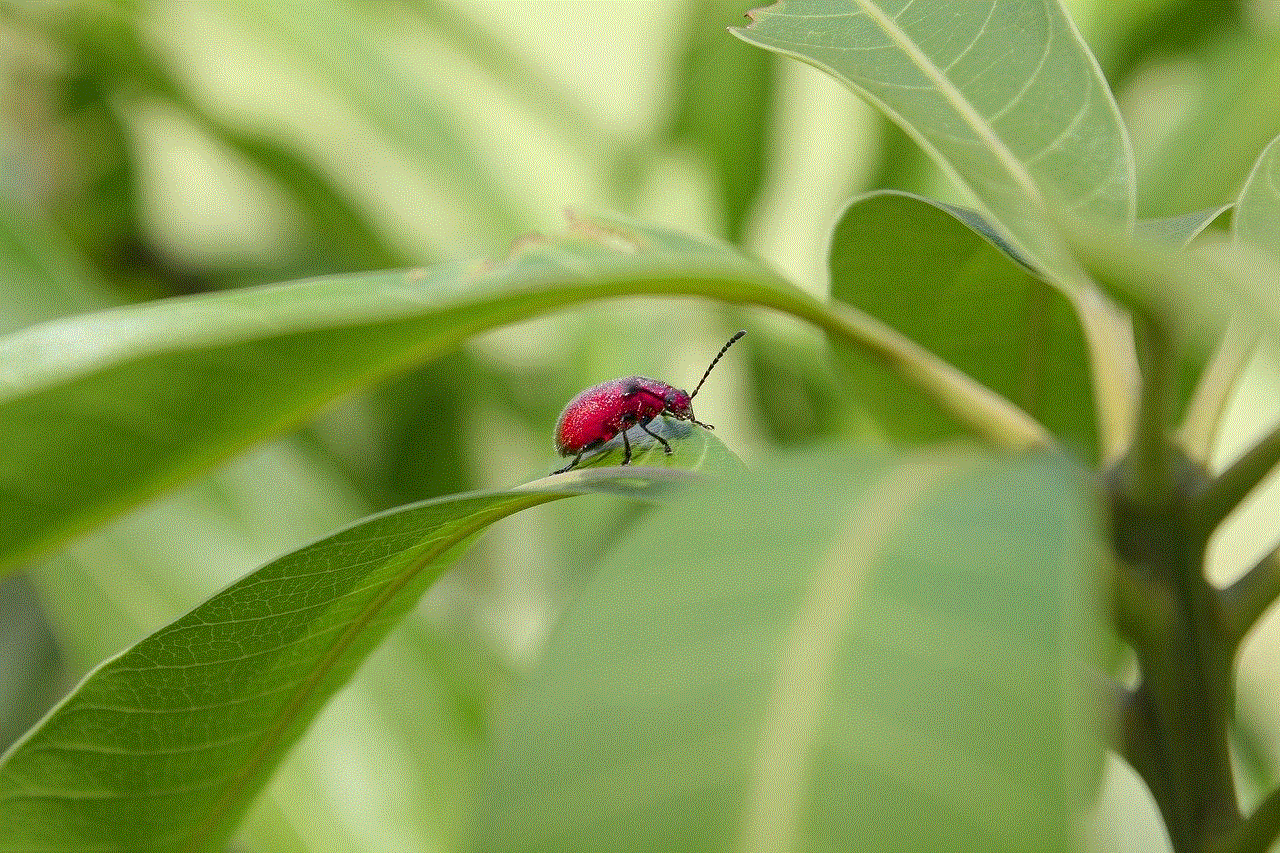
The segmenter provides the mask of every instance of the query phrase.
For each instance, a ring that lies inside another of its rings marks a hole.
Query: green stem
[[[1174,500],[1172,455],[1168,434],[1168,426],[1173,411],[1175,355],[1168,330],[1154,317],[1139,315],[1134,320],[1135,336],[1142,379],[1129,462],[1133,479],[1131,495],[1139,505],[1153,509],[1166,508]]]
[[[1233,649],[1237,649],[1252,628],[1280,595],[1280,551],[1273,551],[1236,581],[1221,592],[1221,617],[1224,633]]]
[[[1242,825],[1238,834],[1224,849],[1224,853],[1265,853],[1280,836],[1280,790],[1273,790],[1258,806]]]
[[[1198,522],[1212,528],[1220,524],[1273,469],[1280,461],[1280,424],[1270,430],[1258,443],[1209,483],[1192,501],[1191,512]]]

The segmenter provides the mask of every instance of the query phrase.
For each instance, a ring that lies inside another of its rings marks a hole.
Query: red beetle
[[[558,474],[573,469],[585,455],[622,433],[624,447],[623,465],[629,464],[633,453],[626,432],[631,426],[638,426],[661,444],[667,456],[673,452],[668,441],[650,430],[647,425],[660,415],[667,415],[709,429],[714,427],[696,420],[691,409],[691,401],[725,352],[744,335],[746,331],[739,331],[729,339],[712,361],[691,394],[665,383],[642,376],[633,376],[604,382],[582,391],[568,403],[558,419],[555,432],[555,444],[560,455],[575,457],[568,465],[551,473]]]

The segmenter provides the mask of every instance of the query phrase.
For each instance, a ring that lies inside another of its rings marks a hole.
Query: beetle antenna
[[[690,394],[690,400],[694,397],[705,382],[711,371],[716,365],[730,347],[746,334],[746,330],[740,330],[732,336],[722,348],[711,362],[698,384]]]

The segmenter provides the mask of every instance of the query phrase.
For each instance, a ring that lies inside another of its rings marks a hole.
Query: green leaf
[[[814,298],[722,243],[619,220],[574,218],[563,235],[523,238],[500,263],[448,263],[428,269],[337,277],[162,301],[49,322],[0,339],[0,433],[7,441],[0,463],[0,566],[12,566],[272,435],[285,431],[336,396],[448,351],[475,333],[588,300],[636,294],[689,295],[767,306],[807,320],[843,339],[877,352],[953,410],[980,433],[1007,447],[1043,445],[1046,433],[1022,412],[868,316]]]
[[[752,14],[753,24],[733,32],[741,38],[811,64],[839,79],[895,120],[971,192],[1013,244],[1047,270],[1062,269],[1060,247],[1043,214],[1047,204],[1087,219],[1127,221],[1133,216],[1133,158],[1114,100],[1076,29],[1055,0],[937,5],[891,0],[784,0]]]
[[[0,334],[5,335],[25,326],[67,314],[101,308],[115,301],[105,286],[93,280],[82,261],[52,230],[14,211],[6,201],[0,201]]]
[[[1095,449],[1086,347],[1075,313],[1059,292],[1034,276],[980,214],[897,192],[879,192],[856,198],[845,210],[834,229],[829,256],[832,296],[870,313],[1023,408],[1067,443],[1092,456]],[[959,434],[959,424],[880,362],[848,347],[838,348],[844,364],[852,373],[859,398],[896,440],[927,442]]]
[[[1238,238],[1271,252],[1280,259],[1280,136],[1270,142],[1259,156],[1237,200],[1233,226]]]
[[[1238,320],[1231,323],[1195,387],[1180,432],[1181,441],[1191,456],[1209,466],[1216,448],[1222,420],[1245,368],[1257,349],[1257,332]],[[1267,252],[1280,261],[1280,137],[1270,143],[1259,157],[1234,206],[1233,228],[1236,239]]]
[[[366,826],[383,809],[397,815],[395,831],[453,850],[466,834],[478,779],[482,721],[487,711],[473,688],[485,679],[484,644],[441,628],[442,607],[417,608],[387,637],[293,747],[239,827],[230,850],[352,853],[369,849]],[[206,477],[69,545],[66,551],[31,573],[47,610],[58,617],[59,639],[77,679],[99,662],[132,645],[281,552],[281,543],[311,541],[365,515],[348,484],[292,441],[284,439],[241,457]],[[434,785],[404,785],[405,775],[431,779]],[[342,766],[342,784],[334,785],[333,767]],[[302,833],[312,844],[289,840],[293,832]]]
[[[1097,732],[1077,703],[1078,678],[1100,629],[1100,616],[1089,594],[1100,548],[1091,501],[1076,470],[1059,460],[1026,458],[990,461],[963,452],[894,460],[825,452],[779,467],[691,490],[645,518],[610,555],[554,634],[542,665],[500,729],[482,812],[480,848],[488,853],[663,850],[838,851],[852,850],[1037,851],[1073,849],[1075,808],[1102,758]]]
[[[1170,245],[1167,241],[1135,237],[1114,229],[1075,225],[1063,225],[1077,259],[1089,274],[1119,300],[1153,316],[1176,336],[1179,345],[1204,357],[1234,316],[1248,328],[1272,336],[1280,335],[1280,302],[1273,284],[1280,279],[1280,264],[1273,255],[1247,244],[1206,241],[1188,249]]]
[[[733,242],[741,241],[749,212],[763,182],[770,148],[770,111],[762,106],[774,102],[778,76],[774,57],[724,36],[725,25],[740,22],[741,9],[734,4],[700,2],[689,4],[684,21],[684,39],[676,75],[679,86],[670,132],[674,138],[691,144],[704,157],[716,180],[726,234]]]
[[[1186,245],[1199,236],[1224,213],[1233,208],[1233,203],[1182,215],[1155,219],[1141,220],[1135,223],[1135,232],[1142,236],[1162,239],[1180,245]]]
[[[448,184],[460,205],[471,208],[473,227],[488,230],[492,235],[508,234],[528,227],[529,219],[518,198],[506,191],[477,145],[458,132],[458,123],[444,104],[414,82],[375,45],[370,33],[376,32],[375,7],[346,0],[336,0],[308,13],[273,3],[255,0],[228,7],[252,28],[279,42],[290,54],[315,72],[368,120],[374,130]]]
[[[162,301],[49,322],[0,339],[0,434],[5,436],[6,452],[0,459],[0,564],[12,564],[177,483],[256,442],[290,428],[327,401],[416,362],[442,354],[476,332],[589,299],[633,293],[701,294],[735,300],[813,307],[815,303],[763,266],[716,242],[703,242],[670,232],[597,219],[576,221],[568,232],[553,238],[523,240],[500,264],[445,264],[431,269],[356,275]]]
[[[436,499],[378,515],[267,564],[100,667],[6,755],[0,767],[0,850],[26,853],[34,849],[189,851],[218,849],[281,758],[326,701],[459,553],[493,522],[519,510],[582,491],[566,478],[525,488]]]

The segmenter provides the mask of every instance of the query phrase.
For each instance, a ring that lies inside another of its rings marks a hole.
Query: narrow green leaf
[[[933,203],[914,195],[879,191],[856,199],[844,211],[833,232],[829,258],[832,296],[870,313],[1023,408],[1066,442],[1089,456],[1095,452],[1087,351],[1075,312],[1061,294],[1032,274],[983,217],[973,211]],[[925,442],[956,435],[960,424],[879,362],[847,347],[840,347],[843,362],[852,372],[860,400],[896,439]]]
[[[1115,102],[1079,34],[1056,0],[998,0],[942,6],[891,0],[784,0],[752,14],[753,24],[734,31],[736,36],[814,65],[845,83],[891,117],[975,195],[1013,245],[1053,272],[1062,269],[1060,248],[1043,214],[1048,204],[1084,218],[1123,221],[1133,218],[1133,157]]]
[[[440,355],[477,332],[588,300],[637,294],[692,295],[771,307],[810,321],[835,336],[875,351],[915,383],[922,385],[981,434],[1004,446],[1025,447],[1046,443],[1048,435],[1023,412],[869,316],[814,298],[722,243],[615,219],[578,219],[559,236],[523,238],[500,263],[449,263],[428,269],[347,276],[168,300],[54,321],[0,339],[0,431],[7,443],[0,461],[0,565],[14,565],[259,441],[293,427],[318,407],[346,391],[370,384],[413,363]]]
[[[293,7],[255,0],[226,7],[256,30],[277,41],[309,67],[315,69],[351,106],[363,113],[375,130],[447,183],[461,205],[472,208],[475,227],[489,230],[495,236],[528,228],[529,218],[518,199],[507,193],[478,148],[461,134],[445,105],[407,77],[374,44],[369,35],[374,29],[373,7],[347,0]]]
[[[92,672],[75,691],[6,755],[0,767],[0,850],[24,853],[37,849],[80,850],[196,851],[218,849],[278,762],[329,697],[348,680],[358,665],[470,542],[495,521],[517,511],[575,493],[572,484],[551,482],[545,486],[437,499],[380,514],[269,563]]]
[[[690,4],[683,23],[684,39],[675,75],[679,86],[676,107],[669,132],[673,137],[690,145],[705,157],[706,164],[715,177],[727,237],[734,242],[741,241],[749,212],[763,181],[771,143],[769,136],[770,110],[761,106],[774,103],[778,75],[774,57],[725,36],[725,25],[740,22],[740,9],[733,4],[699,2]]]
[[[792,464],[692,490],[645,518],[612,553],[554,634],[541,667],[501,728],[482,811],[480,848],[488,853],[602,851],[845,851],[849,850],[1038,851],[1074,849],[1074,810],[1102,755],[1097,732],[1076,701],[1080,668],[1100,630],[1100,616],[1089,595],[1100,547],[1091,503],[1078,472],[1060,461],[1027,458],[994,462],[959,453],[894,461],[826,452]]]

